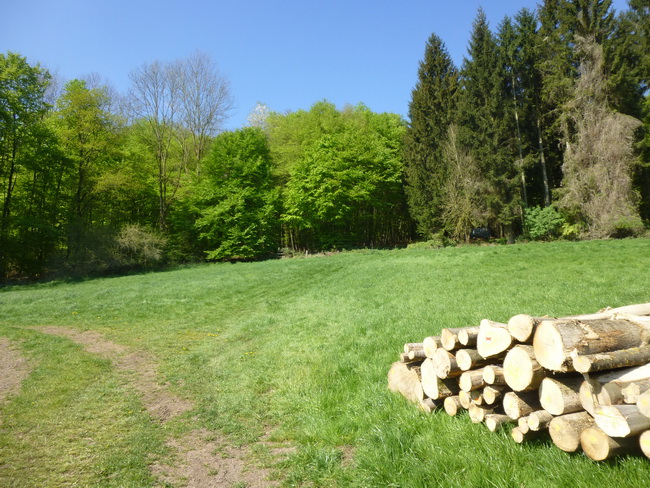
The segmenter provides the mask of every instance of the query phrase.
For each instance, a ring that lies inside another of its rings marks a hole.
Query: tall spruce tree
[[[461,72],[463,90],[459,101],[460,141],[461,145],[469,149],[491,189],[483,200],[487,221],[481,224],[491,226],[507,237],[509,242],[514,242],[514,225],[520,214],[520,197],[518,173],[516,169],[516,149],[513,145],[514,125],[507,116],[507,104],[512,102],[508,99],[506,89],[506,75],[499,55],[496,41],[490,29],[484,12],[480,9],[474,22],[468,52],[469,57],[465,59]]]
[[[450,57],[441,39],[433,33],[426,43],[424,58],[420,63],[418,71],[418,82],[413,90],[409,108],[410,121],[405,136],[403,159],[405,167],[406,193],[411,214],[417,224],[417,232],[423,236],[428,236],[442,228],[441,210],[442,206],[442,194],[447,174],[443,157],[443,147],[456,105],[459,84],[458,71]]]

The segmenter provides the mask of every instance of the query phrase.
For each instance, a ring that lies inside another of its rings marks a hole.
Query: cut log
[[[650,418],[650,391],[646,391],[645,393],[641,394],[637,400],[636,405],[642,414]]]
[[[587,373],[618,368],[636,366],[650,363],[650,346],[646,346],[638,347],[594,354],[577,356],[573,358],[573,366],[576,371],[583,373]]]
[[[458,396],[452,396],[444,399],[443,406],[446,413],[450,416],[455,416],[460,408],[462,408]]]
[[[408,353],[408,356],[409,360],[414,361],[422,361],[427,358],[425,353],[424,350],[413,350]]]
[[[421,409],[427,413],[430,413],[438,409],[442,404],[442,402],[436,402],[430,398],[426,398],[420,402],[419,405]]]
[[[461,407],[467,410],[469,409],[472,403],[471,392],[462,390],[458,393],[459,404],[460,402]]]
[[[405,363],[411,362],[413,361],[409,359],[409,357],[408,353],[401,353],[400,356],[400,362]]]
[[[587,355],[616,350],[638,347],[646,344],[650,336],[650,332],[647,326],[635,320],[622,319],[620,320],[591,320],[587,321],[569,320],[542,321],[537,328],[533,342],[535,356],[538,362],[545,368],[553,371],[566,372],[573,370],[572,356],[581,355]]]
[[[449,396],[456,395],[460,391],[457,380],[451,379],[441,379],[437,376],[435,367],[431,358],[428,358],[421,363],[421,380],[424,393],[433,400],[438,400],[443,399]]]
[[[485,417],[484,422],[489,430],[494,433],[498,428],[507,424],[511,424],[513,421],[511,418],[504,414],[490,413],[492,414],[486,414]]]
[[[545,410],[538,410],[529,414],[527,418],[527,422],[530,430],[537,431],[546,429],[554,417],[553,415]]]
[[[456,362],[461,370],[466,371],[473,369],[479,368],[494,362],[492,358],[488,359],[483,358],[476,349],[458,349],[455,353]]]
[[[639,438],[639,444],[641,449],[643,453],[646,457],[650,458],[650,430],[649,430],[642,433]]]
[[[519,444],[538,438],[542,435],[544,431],[535,431],[529,430],[525,432],[522,432],[521,428],[518,426],[513,428],[511,432],[511,436],[514,441]]]
[[[405,343],[404,346],[404,352],[408,354],[412,351],[421,350],[423,350],[423,343]]]
[[[539,397],[542,408],[551,414],[557,416],[579,411],[584,409],[580,399],[580,388],[584,380],[579,376],[567,376],[554,378],[548,377],[543,379],[539,387]]]
[[[465,347],[472,347],[476,345],[478,336],[480,329],[479,327],[466,327],[458,332],[458,340],[461,345]]]
[[[499,401],[502,397],[505,392],[510,390],[505,386],[498,386],[488,385],[484,387],[482,394],[483,400],[487,405],[493,405]]]
[[[485,385],[483,377],[483,369],[476,369],[463,372],[460,376],[458,382],[461,389],[468,392],[474,390],[478,389],[482,389]]]
[[[435,368],[436,373],[439,378],[443,379],[460,376],[463,372],[459,367],[455,358],[454,354],[442,348],[438,348],[431,359]]]
[[[576,452],[580,446],[580,435],[585,429],[595,425],[594,419],[586,412],[583,411],[555,417],[549,424],[549,431],[552,441],[557,447],[566,452]]]
[[[640,381],[632,382],[627,384],[620,389],[622,393],[624,398],[624,402],[628,404],[636,404],[640,395],[641,395],[650,389],[650,380],[642,380]]]
[[[488,365],[483,368],[484,374],[484,379],[487,385],[506,385],[504,370],[502,366],[494,365]]]
[[[459,347],[460,345],[458,337],[458,333],[463,329],[461,328],[442,328],[440,336],[442,347],[448,351],[453,351]]]
[[[469,407],[468,411],[470,419],[474,423],[482,423],[485,419],[486,415],[494,413],[495,410],[482,407],[473,403]]]
[[[533,347],[529,345],[517,345],[510,349],[505,357],[503,364],[504,377],[507,385],[515,391],[525,391],[537,389],[546,375],[546,372],[534,357]]]
[[[582,383],[579,392],[580,403],[585,410],[594,417],[597,405],[614,405],[623,403],[623,396],[621,386],[615,382],[611,382],[602,384],[596,379],[591,379]]]
[[[543,320],[548,320],[548,317],[534,317],[524,314],[520,314],[512,317],[508,322],[508,330],[514,339],[521,343],[531,342],[533,338],[533,333],[538,324]]]
[[[526,434],[530,429],[530,427],[528,421],[529,416],[525,416],[518,419],[517,420],[517,425],[520,431],[524,434]]]
[[[431,336],[424,339],[422,345],[423,343],[423,349],[427,357],[432,358],[434,353],[438,348],[442,347],[440,336]]]
[[[503,396],[503,408],[506,414],[511,418],[515,420],[528,415],[532,412],[541,409],[537,392],[524,392],[520,393],[508,392]]]
[[[388,374],[388,386],[390,390],[398,392],[411,401],[418,403],[424,400],[425,396],[422,387],[420,376],[420,367],[395,361],[391,367]]]
[[[587,456],[593,460],[598,461],[602,461],[619,455],[623,455],[635,451],[638,447],[636,438],[618,438],[614,439],[608,435],[597,426],[593,426],[583,430],[580,436],[580,442],[582,449]]]
[[[513,340],[507,328],[507,324],[495,322],[485,319],[480,322],[480,329],[477,341],[477,349],[480,355],[485,358],[493,357],[503,353],[511,347]]]
[[[644,431],[650,429],[650,418],[644,415],[636,405],[601,405],[595,407],[595,412],[594,419],[596,423],[605,433],[611,437],[629,437],[639,434]]]

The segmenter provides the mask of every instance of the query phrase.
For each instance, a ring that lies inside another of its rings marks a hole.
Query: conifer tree
[[[411,214],[417,224],[418,233],[423,236],[428,236],[441,229],[442,193],[447,175],[442,154],[442,147],[455,109],[458,87],[458,72],[440,38],[433,33],[426,44],[424,58],[420,63],[418,71],[418,81],[412,92],[412,96],[409,106],[409,116],[410,120],[405,137],[403,157],[405,168],[406,192]]]

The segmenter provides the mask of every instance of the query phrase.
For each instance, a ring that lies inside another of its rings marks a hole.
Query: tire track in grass
[[[152,472],[166,485],[209,488],[229,488],[233,486],[244,486],[248,488],[261,488],[278,485],[268,479],[270,470],[262,468],[249,466],[245,461],[249,451],[245,448],[236,448],[227,444],[224,439],[205,429],[196,429],[177,439],[168,439],[167,444],[174,453],[174,464],[157,463],[152,465]],[[141,396],[143,404],[154,420],[164,423],[194,408],[193,403],[176,395],[168,389],[169,384],[160,384],[157,375],[157,364],[150,355],[142,351],[132,351],[127,347],[105,339],[100,333],[93,331],[82,332],[72,328],[54,326],[34,327],[34,329],[43,333],[63,337],[83,346],[86,351],[111,361],[117,369],[129,378],[133,387]],[[0,342],[0,354],[2,354],[2,342]]]
[[[20,390],[22,382],[29,374],[31,370],[29,362],[18,350],[9,339],[0,337],[0,405],[11,395],[18,393]],[[2,417],[0,417],[0,424],[2,424]]]

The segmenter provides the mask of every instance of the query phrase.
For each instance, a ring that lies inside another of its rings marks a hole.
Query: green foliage
[[[231,132],[223,133],[215,139],[211,154],[205,164],[203,174],[203,181],[195,200],[195,204],[199,216],[195,224],[206,250],[207,258],[213,260],[246,260],[269,256],[276,252],[279,247],[277,217],[277,193],[272,187],[270,154],[264,133],[258,128],[246,128]]]
[[[534,240],[552,240],[557,238],[564,234],[563,229],[566,225],[566,221],[554,207],[550,206],[545,208],[535,207],[526,209],[525,214],[525,219],[527,228],[527,232],[530,238]]]

